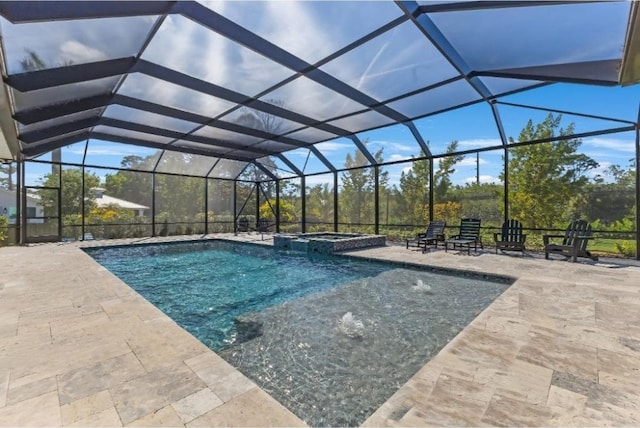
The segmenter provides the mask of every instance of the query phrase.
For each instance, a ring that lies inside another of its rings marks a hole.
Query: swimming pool
[[[312,426],[350,426],[359,425],[476,316],[510,285],[507,279],[493,280],[472,274],[467,278],[430,272],[402,265],[368,261],[351,257],[288,253],[258,246],[217,241],[195,243],[150,245],[87,250],[91,255],[215,351]],[[238,326],[250,327],[246,335]]]

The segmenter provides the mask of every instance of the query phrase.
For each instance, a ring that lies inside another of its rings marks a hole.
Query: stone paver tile
[[[411,418],[411,425],[460,426],[477,426],[480,424],[482,415],[487,407],[488,402],[473,399],[462,394],[455,393],[449,388],[442,388],[438,389],[437,385],[432,394],[421,399],[407,415],[400,419],[400,425],[405,425],[405,418]],[[476,396],[483,397],[486,396],[482,389],[475,389]]]
[[[610,412],[609,407],[621,413],[634,412],[640,415],[640,392],[636,390],[621,388],[617,387],[617,385],[611,386],[582,378],[559,372],[555,372],[552,380],[552,384],[558,387],[578,393],[587,397],[587,407],[597,410]]]
[[[108,391],[105,390],[61,406],[62,421],[63,425],[70,425],[87,418],[95,414],[115,407]]]
[[[220,372],[219,368],[212,367],[212,368],[200,370],[197,374],[219,398],[226,402],[257,386],[251,380],[235,369],[227,371]]]
[[[2,338],[14,336],[17,334],[17,330],[19,317],[19,311],[15,310],[11,310],[8,308],[4,308],[4,312],[0,314],[0,339]],[[0,297],[2,297],[1,293]]]
[[[441,375],[436,384],[431,394],[433,396],[439,395],[465,397],[465,398],[480,402],[489,402],[494,392],[494,385],[480,384],[446,375]]]
[[[485,325],[486,330],[493,333],[497,333],[518,339],[525,337],[531,326],[530,322],[516,316],[509,317],[503,315],[495,314],[490,311],[486,311],[487,317]]]
[[[191,369],[197,373],[201,369],[216,365],[228,365],[224,359],[210,350],[208,350],[193,357],[189,358],[184,361]]]
[[[131,336],[126,341],[145,368],[149,371],[160,369],[165,366],[171,365],[208,350],[204,345],[177,325],[174,321],[165,316],[164,318],[150,321],[132,327]],[[157,352],[157,349],[163,349],[163,352]]]
[[[0,426],[7,426],[16,427],[49,426],[47,427],[61,426],[61,418],[57,392],[50,392],[0,409]]]
[[[206,388],[182,399],[172,404],[172,406],[183,422],[186,423],[198,417],[223,404],[223,401],[208,388]]]
[[[125,426],[138,427],[184,427],[183,423],[178,415],[175,411],[172,406],[168,405],[137,420]]]
[[[504,426],[508,427],[517,426],[548,426],[552,415],[551,411],[545,404],[534,404],[495,395],[491,401],[482,418],[482,422],[497,426]]]
[[[109,408],[101,411],[90,415],[71,424],[67,425],[73,427],[121,427],[122,423],[116,410],[113,406]]]
[[[495,387],[499,396],[500,395],[508,398],[512,398],[536,404],[547,402],[549,388],[552,380],[553,370],[548,368],[515,359],[506,370],[497,371],[489,383]]]
[[[292,427],[307,426],[304,422],[279,403],[265,392],[258,388],[254,388],[240,395],[200,417],[186,424],[187,427],[226,427],[230,426],[241,427],[254,427],[259,426],[282,427]]]
[[[10,372],[8,371],[4,371],[6,372],[0,372],[0,408],[4,407],[6,405],[8,389],[10,376]]]
[[[60,341],[68,336],[73,337],[75,332],[79,330],[89,331],[93,329],[98,329],[104,326],[109,320],[109,319],[105,312],[101,311],[62,320],[54,321],[50,323],[52,337],[53,341]]]
[[[532,295],[521,293],[519,301],[520,305],[520,316],[533,322],[540,320],[544,322],[548,318],[567,320],[574,322],[584,322],[593,321],[595,316],[595,305],[593,299],[588,299],[577,297],[564,297],[540,295]]]
[[[569,342],[561,339],[540,334],[529,333],[530,341],[521,348],[517,356],[518,359],[524,361],[540,366],[546,367],[557,371],[564,372],[593,381],[597,380],[597,352],[596,348],[591,347]]]
[[[127,381],[144,375],[147,373],[133,353],[130,352],[111,358],[96,362],[90,365],[69,371],[62,374],[58,377],[60,400],[62,405],[87,397]]]
[[[116,386],[110,390],[114,402],[123,423],[127,424],[205,388],[207,386],[185,364],[179,363],[134,379]]]
[[[240,372],[221,358],[214,354],[207,353],[188,360],[191,367],[199,378],[203,380],[216,395],[225,402],[256,387],[254,383]]]
[[[448,353],[455,355],[459,358],[478,365],[499,366],[506,366],[514,359],[520,347],[520,343],[512,338],[506,337],[498,333],[494,333],[484,330],[469,327],[455,338],[455,345],[447,349]]]
[[[596,324],[607,327],[611,326],[624,329],[634,325],[637,329],[640,324],[640,306],[633,304],[617,303],[613,304],[597,302],[595,304],[595,310]]]
[[[552,413],[550,421],[550,426],[575,426],[577,421],[581,419],[584,411],[587,400],[586,396],[569,390],[552,385],[549,389],[547,404]]]
[[[127,317],[132,313],[134,313],[143,320],[151,320],[165,316],[161,311],[149,303],[137,296],[133,297],[125,296],[124,297],[101,302],[100,305],[106,314],[112,319],[122,316]]]
[[[599,383],[611,386],[618,386],[636,391],[640,391],[640,353],[637,353],[636,356],[624,355],[604,349],[598,349],[598,356]]]
[[[57,384],[55,376],[54,376],[39,380],[26,384],[15,387],[10,382],[7,397],[7,405],[11,405],[23,401],[33,398],[52,391],[57,391]]]
[[[416,375],[412,378],[395,393],[366,420],[362,425],[372,427],[385,425],[390,420],[394,423],[404,416],[415,404],[420,402],[425,397],[429,396],[433,390],[438,380],[439,375],[433,379],[427,379],[421,378]]]

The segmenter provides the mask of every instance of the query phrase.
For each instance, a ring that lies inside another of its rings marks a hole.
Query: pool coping
[[[104,245],[105,241],[80,243],[50,244],[0,249],[8,266],[0,275],[0,347],[6,354],[0,356],[0,390],[0,420],[11,426],[32,423],[43,426],[147,424],[181,426],[222,425],[303,425],[301,421],[213,353],[85,254],[79,247]],[[636,403],[640,402],[640,376],[630,368],[640,366],[640,268],[616,267],[495,255],[485,252],[475,255],[436,251],[425,254],[398,246],[390,246],[349,252],[347,256],[370,258],[480,273],[488,271],[517,278],[516,282],[423,367],[363,424],[369,426],[480,425],[640,425]],[[270,245],[256,235],[210,235],[204,239],[219,238]],[[170,392],[164,399],[136,400],[134,392],[144,394],[150,387]],[[94,376],[119,362],[106,385],[99,376],[83,385],[77,376]],[[157,239],[107,241],[107,245],[136,242],[183,241],[185,236]]]

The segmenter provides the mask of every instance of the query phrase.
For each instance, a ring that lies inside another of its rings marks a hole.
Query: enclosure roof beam
[[[182,147],[178,145],[173,145],[169,146],[165,143],[161,143],[145,140],[129,137],[119,136],[95,131],[90,133],[90,138],[92,138],[119,143],[124,143],[156,149],[180,152],[189,154],[193,154],[211,157],[223,157],[229,159],[247,162],[252,162],[254,159],[236,155],[230,153],[218,153],[214,151],[202,150],[191,148]]]
[[[407,121],[407,117],[347,84],[297,57],[276,45],[247,30],[234,22],[196,2],[182,2],[176,7],[177,11],[206,27],[278,63],[350,99],[374,110],[398,122]]]
[[[286,157],[283,153],[281,153],[274,155],[276,156],[280,159],[295,173],[299,176],[303,176],[305,174],[301,170]]]
[[[0,2],[0,13],[13,23],[17,23],[58,20],[88,19],[137,16],[160,15],[164,13],[174,1],[72,1],[68,2],[36,1],[23,1],[13,2]]]

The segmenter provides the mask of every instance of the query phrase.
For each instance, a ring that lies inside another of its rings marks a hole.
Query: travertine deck
[[[134,425],[171,426],[298,426],[304,423],[81,251],[79,245],[104,245],[104,241],[81,244],[48,244],[29,247],[0,248],[0,426],[111,426]],[[369,426],[480,425],[589,426],[640,425],[640,267],[599,264],[597,265],[495,255],[490,253],[469,256],[455,252],[433,251],[425,255],[398,245],[352,252],[356,255],[511,275],[519,279],[364,423]],[[254,240],[269,245],[258,234],[225,237],[229,239]]]

